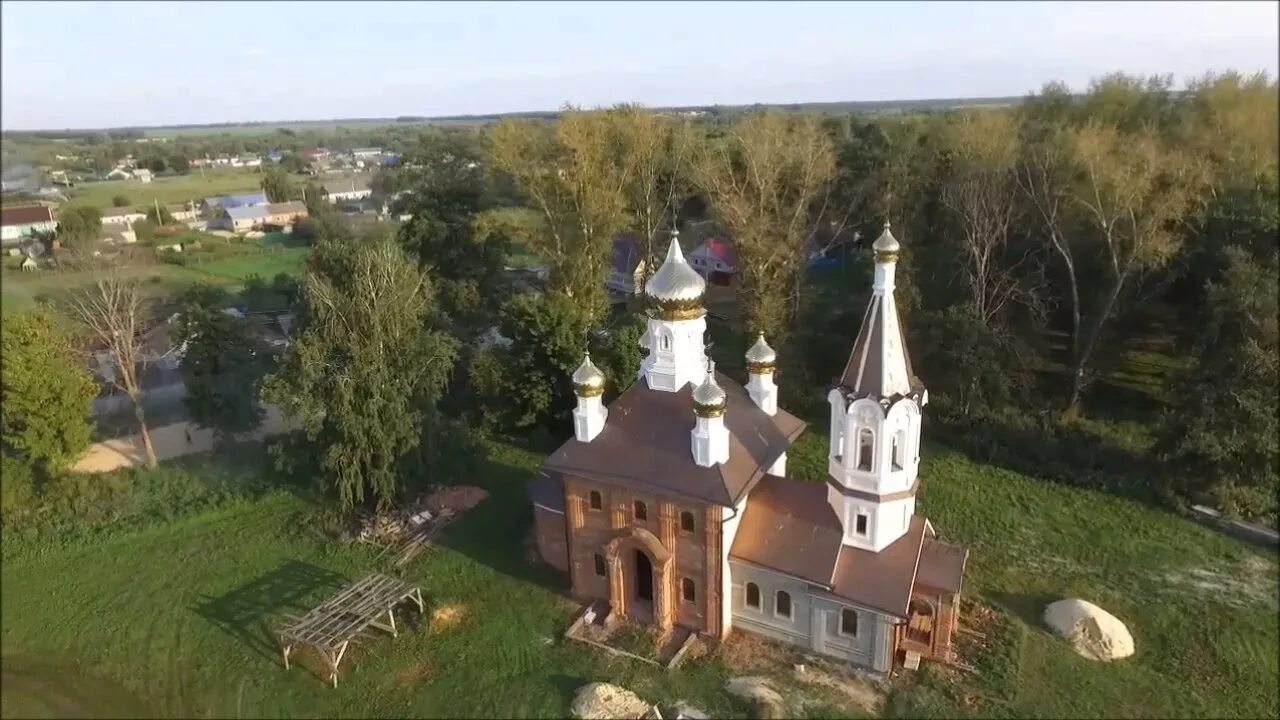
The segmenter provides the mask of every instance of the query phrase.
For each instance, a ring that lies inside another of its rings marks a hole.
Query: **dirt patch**
[[[803,671],[795,671],[794,679],[804,685],[823,689],[840,699],[843,704],[855,707],[873,715],[878,715],[885,699],[885,692],[882,686],[843,668],[823,666],[805,666]]]
[[[480,488],[472,486],[449,486],[435,491],[426,497],[425,502],[426,509],[433,513],[438,513],[447,509],[455,513],[462,513],[473,508],[488,497],[488,492]]]
[[[1189,592],[1236,607],[1246,607],[1258,605],[1274,608],[1280,606],[1280,590],[1277,585],[1276,566],[1262,557],[1251,556],[1234,566],[1186,568],[1165,574],[1163,578],[1174,592]]]
[[[735,632],[719,646],[719,657],[727,667],[736,672],[756,673],[774,671],[788,667],[796,661],[799,654],[788,648],[767,641],[754,634],[746,632]]]
[[[444,632],[461,624],[466,615],[466,607],[456,604],[445,604],[432,609],[430,620],[427,627],[429,632]]]
[[[419,660],[407,666],[399,671],[395,677],[395,682],[399,685],[405,687],[412,687],[420,685],[431,679],[433,675],[431,665],[425,660]]]

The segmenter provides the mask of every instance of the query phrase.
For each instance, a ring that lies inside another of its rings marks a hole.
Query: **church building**
[[[587,356],[575,372],[574,436],[544,460],[531,486],[538,551],[545,561],[568,575],[573,595],[584,602],[605,601],[612,615],[668,632],[678,626],[721,640],[733,630],[756,633],[881,672],[908,658],[949,658],[968,550],[939,541],[929,520],[916,514],[922,409],[929,395],[911,367],[894,301],[894,273],[899,247],[887,224],[876,243],[873,294],[847,364],[827,394],[831,415],[826,483],[804,482],[786,477],[786,453],[806,424],[779,407],[775,352],[761,335],[746,354],[749,381],[744,387],[716,370],[705,354],[705,280],[686,261],[675,238],[663,263],[643,289],[650,307],[638,380],[606,407],[602,401],[605,377]]]

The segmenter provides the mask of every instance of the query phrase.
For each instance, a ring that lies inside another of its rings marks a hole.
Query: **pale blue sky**
[[[1179,80],[1216,68],[1277,73],[1279,2],[1065,3],[770,3],[766,2],[650,3],[365,3],[323,2],[202,3],[6,2],[0,8],[0,121],[6,129],[124,126],[234,121],[437,115],[555,109],[567,102],[588,106],[634,101],[654,106],[1020,95],[1056,78],[1079,90],[1093,77],[1112,70],[1173,73]]]

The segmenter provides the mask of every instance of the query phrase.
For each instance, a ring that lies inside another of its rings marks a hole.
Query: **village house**
[[[119,225],[127,227],[131,227],[135,222],[146,218],[145,210],[141,210],[131,207],[114,207],[103,210],[101,214],[101,221],[104,226]]]
[[[205,209],[211,211],[217,208],[226,208],[267,205],[268,201],[264,192],[249,193],[206,198],[203,203]]]
[[[213,212],[213,216],[209,221],[208,226],[212,229],[220,229],[240,233],[259,228],[268,222],[268,205],[241,205],[228,207],[217,207]]]
[[[291,201],[282,203],[272,203],[265,206],[266,214],[264,224],[282,227],[289,227],[296,219],[307,217],[308,213],[305,203],[299,201]]]
[[[701,275],[713,284],[720,285],[729,285],[736,270],[737,256],[732,244],[727,240],[719,238],[708,238],[689,255],[689,264]]]
[[[577,402],[573,437],[544,460],[531,484],[537,548],[544,561],[567,574],[573,595],[584,603],[605,603],[610,615],[671,633],[677,627],[722,639],[735,629],[755,633],[884,673],[900,662],[949,657],[968,551],[940,541],[928,519],[916,515],[921,419],[928,393],[911,368],[893,295],[898,246],[887,225],[876,245],[873,294],[845,370],[826,395],[832,411],[826,484],[787,479],[787,450],[806,425],[778,406],[774,352],[761,336],[746,354],[749,380],[745,388],[714,369],[705,354],[705,280],[687,263],[676,240],[644,290],[651,307],[641,345],[646,352],[637,380],[608,406],[601,402],[606,378],[587,356],[572,376]]]
[[[53,233],[57,227],[53,208],[46,205],[27,205],[0,208],[0,242],[7,246],[18,244],[38,234]]]
[[[144,168],[140,168],[133,171],[134,178],[145,184],[152,182],[153,176],[150,170]]]
[[[164,206],[176,222],[185,223],[193,222],[199,219],[199,214],[193,203],[177,203]]]
[[[605,283],[607,289],[625,296],[639,295],[642,291],[645,270],[644,249],[636,236],[622,233],[614,238],[612,248],[610,270]]]
[[[133,173],[122,167],[116,167],[109,171],[104,176],[104,180],[126,180],[133,177]]]
[[[348,202],[361,200],[370,197],[372,192],[368,178],[347,177],[349,178],[332,178],[325,181],[324,188],[330,203]]]

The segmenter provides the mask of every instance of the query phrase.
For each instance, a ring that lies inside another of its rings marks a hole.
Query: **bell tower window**
[[[900,429],[894,433],[892,441],[892,469],[896,471],[903,470],[905,465],[906,453],[906,431]]]
[[[862,428],[858,434],[858,449],[857,470],[869,471],[873,468],[874,442],[874,434],[869,428]]]

